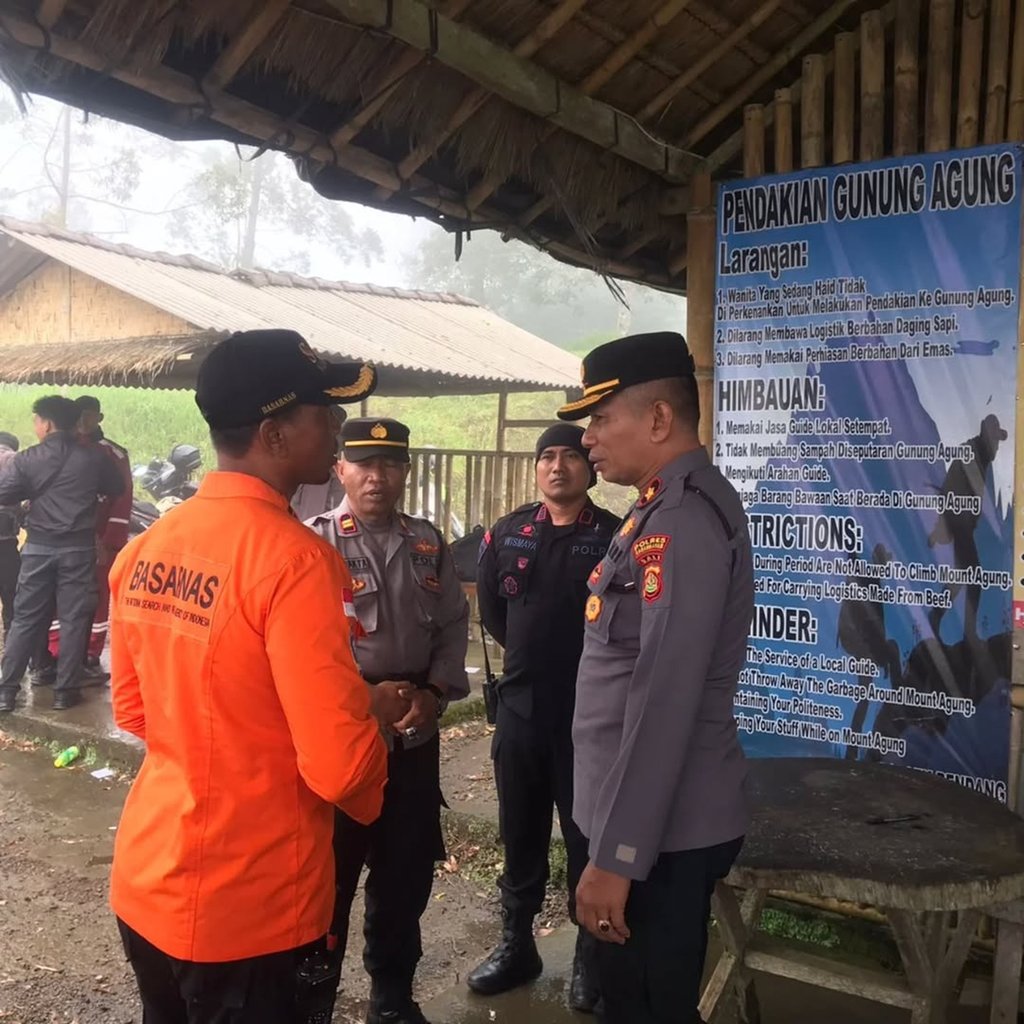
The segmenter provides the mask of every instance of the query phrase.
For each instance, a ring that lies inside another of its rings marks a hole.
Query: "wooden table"
[[[1024,820],[998,802],[927,773],[871,763],[816,759],[789,758],[752,760],[749,787],[755,818],[742,852],[728,879],[717,887],[712,904],[724,950],[703,994],[700,1013],[708,1021],[730,991],[738,993],[741,1019],[753,1023],[760,1018],[749,969],[779,975],[911,1010],[911,1024],[945,1024],[980,917],[985,913],[1000,919],[991,1024],[1016,1024],[1024,911]],[[755,932],[769,890],[784,890],[871,905],[886,914],[903,961],[904,975],[860,968],[801,952]]]

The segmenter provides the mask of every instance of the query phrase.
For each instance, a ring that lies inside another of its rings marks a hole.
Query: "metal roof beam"
[[[353,24],[391,36],[445,64],[517,106],[565,130],[653,172],[668,181],[685,182],[696,160],[688,153],[654,137],[627,114],[587,96],[529,60],[521,58],[469,28],[443,16],[418,0],[325,0],[337,13]]]

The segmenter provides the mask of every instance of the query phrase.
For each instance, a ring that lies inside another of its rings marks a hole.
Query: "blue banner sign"
[[[723,186],[718,199],[714,452],[716,461],[740,491],[748,510],[757,576],[757,606],[735,710],[746,748],[752,756],[827,756],[879,760],[929,770],[1005,800],[1008,767],[1013,576],[1014,447],[1021,233],[1021,154],[1017,146],[1002,146],[747,180]]]

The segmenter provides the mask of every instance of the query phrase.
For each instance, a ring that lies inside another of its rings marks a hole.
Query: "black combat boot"
[[[79,703],[79,693],[74,689],[67,688],[55,690],[53,700],[52,706],[54,710],[69,710],[74,707]]]
[[[596,940],[581,927],[578,931],[570,981],[568,1001],[569,1007],[576,1011],[590,1014],[594,1013],[600,997],[597,981],[598,975],[596,961]]]
[[[16,707],[17,689],[8,688],[0,689],[0,712],[13,712]]]
[[[412,979],[399,984],[371,977],[370,1004],[364,1024],[431,1024],[423,1014],[419,1006],[412,998]]]
[[[488,957],[467,976],[468,987],[477,994],[490,996],[499,994],[530,982],[541,974],[543,966],[533,935],[533,916],[503,909],[504,926],[501,941]]]

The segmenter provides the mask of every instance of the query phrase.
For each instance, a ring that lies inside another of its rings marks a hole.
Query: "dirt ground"
[[[142,1020],[107,901],[107,883],[117,822],[130,778],[101,782],[90,776],[95,764],[55,770],[51,754],[0,734],[0,1023],[5,1024],[137,1024]],[[498,933],[498,910],[493,880],[501,860],[487,829],[459,826],[449,834],[449,862],[438,868],[432,899],[423,921],[425,955],[417,976],[417,996],[424,1000],[459,983],[488,950]],[[452,728],[444,741],[445,789],[454,808],[493,803],[487,735],[482,722]],[[357,954],[349,957],[335,1021],[361,1022],[368,985],[359,961],[361,912],[355,910],[349,948]],[[542,935],[564,919],[564,897],[554,893],[539,924]]]

